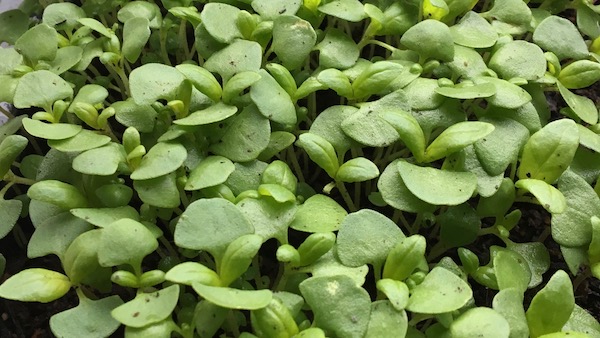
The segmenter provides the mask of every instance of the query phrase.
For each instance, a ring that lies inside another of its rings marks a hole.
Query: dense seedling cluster
[[[600,337],[600,323],[575,303],[572,278],[600,278],[600,127],[596,102],[576,91],[600,81],[600,6],[589,0],[364,0],[165,0],[159,1],[89,0],[76,3],[28,2],[20,9],[0,14],[0,40],[9,43],[0,49],[0,98],[20,110],[0,128],[0,236],[19,235],[31,224],[35,229],[26,245],[28,258],[57,255],[62,271],[37,268],[21,270],[0,285],[0,297],[22,301],[49,302],[76,291],[78,306],[50,317],[50,328],[57,337],[109,336],[123,325],[125,337],[453,337]],[[521,209],[538,207],[552,215],[548,232],[559,246],[569,271],[550,271],[550,256],[543,242],[518,242],[510,231],[520,226]],[[496,243],[479,256],[465,247],[496,237]],[[489,304],[475,302],[473,289],[496,290]],[[546,93],[565,101],[563,108],[551,115]]]

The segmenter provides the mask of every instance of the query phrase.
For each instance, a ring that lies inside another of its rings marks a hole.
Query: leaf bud
[[[414,270],[419,264],[425,253],[426,245],[426,241],[424,237],[420,235],[413,235],[399,241],[389,253],[383,268],[383,278],[389,278],[400,281],[404,280],[410,276]]]
[[[102,64],[107,65],[117,65],[120,59],[120,55],[112,52],[104,52],[99,58]]]
[[[276,254],[277,260],[283,263],[291,263],[295,265],[299,263],[300,261],[300,256],[297,250],[292,246],[288,244],[284,244],[280,246],[279,246],[276,252]]]
[[[91,127],[95,129],[99,129],[98,122],[98,117],[99,115],[97,110],[91,104],[84,102],[75,102],[73,111],[76,116]]]
[[[69,105],[69,104],[62,100],[58,100],[54,102],[52,111],[52,115],[53,115],[56,122],[60,121],[61,118],[64,113],[67,109]]]
[[[65,47],[70,45],[70,40],[65,37],[61,34],[57,32],[56,34],[58,41],[58,47],[61,48]]]
[[[11,75],[16,78],[22,77],[24,75],[28,73],[33,71],[33,68],[30,67],[26,65],[18,65],[12,70],[12,74]]]
[[[248,12],[243,10],[238,13],[236,20],[237,27],[242,34],[245,39],[250,40],[253,32],[257,25],[256,19]]]
[[[299,265],[304,266],[312,264],[331,249],[335,243],[336,237],[333,232],[325,232],[323,233],[314,233],[307,237],[303,243],[299,246],[297,250],[300,256],[300,260]]]
[[[479,260],[476,254],[469,250],[470,249],[462,248],[458,248],[458,252],[459,258],[463,267],[468,274],[470,274],[474,273],[479,266],[480,264]]]
[[[141,287],[149,287],[154,286],[161,283],[165,281],[165,274],[166,273],[161,270],[153,270],[145,272],[140,276],[139,281],[140,288]]]
[[[255,310],[251,312],[251,320],[252,326],[256,334],[261,337],[291,337],[297,334],[299,331],[298,327],[287,307],[277,298],[273,298],[267,307],[261,309]]]
[[[454,86],[454,82],[451,80],[447,78],[441,78],[439,79],[438,80],[438,86],[441,87],[452,87]]]
[[[292,97],[294,96],[297,89],[297,86],[295,81],[289,70],[282,65],[275,63],[271,63],[265,66],[268,71],[282,88]]]
[[[121,286],[126,287],[135,288],[139,288],[140,286],[138,279],[136,275],[128,271],[122,270],[121,270],[114,272],[111,276],[111,281]]]
[[[127,154],[131,153],[133,150],[141,144],[139,131],[134,127],[129,127],[124,131],[122,139],[122,143]]]
[[[98,116],[97,123],[99,127],[103,129],[107,126],[108,120],[108,119],[116,114],[116,110],[112,107],[108,107],[104,109],[103,109],[102,113]]]
[[[263,241],[261,236],[254,234],[247,234],[239,237],[229,244],[224,254],[219,267],[219,276],[222,282],[222,285],[226,286],[230,284],[243,274],[248,268],[261,246]]]

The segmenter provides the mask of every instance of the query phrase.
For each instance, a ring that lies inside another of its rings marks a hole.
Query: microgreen
[[[61,264],[52,269],[37,267],[14,272],[0,286],[0,297],[25,302],[52,302],[72,291],[79,304],[51,316],[48,326],[57,337],[110,336],[123,325],[125,337],[473,337],[599,337],[600,323],[576,303],[577,286],[587,278],[600,278],[600,133],[597,104],[582,91],[600,81],[600,9],[590,1],[358,0],[293,0],[163,1],[159,2],[89,0],[82,4],[60,3],[27,6],[0,14],[0,84],[0,100],[18,108],[0,128],[0,239],[14,234],[30,259],[54,254]],[[520,238],[529,225],[525,217],[533,209],[549,217],[539,238]],[[563,262],[548,244],[546,234],[559,246]],[[559,98],[559,109],[552,111],[546,97]],[[0,271],[5,270],[5,258],[0,254]],[[557,269],[565,262],[569,272]]]

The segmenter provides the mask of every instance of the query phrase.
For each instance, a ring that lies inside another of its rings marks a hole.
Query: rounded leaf
[[[271,301],[273,297],[272,291],[267,289],[261,290],[242,290],[224,287],[218,287],[206,285],[196,282],[192,284],[193,289],[202,297],[208,301],[224,308],[235,309],[254,310],[266,307]]]
[[[7,279],[0,287],[0,297],[7,299],[29,302],[36,302],[47,303],[55,300],[61,297],[67,293],[71,287],[71,284],[68,277],[60,273],[54,271],[38,268],[31,268],[23,270]]]
[[[131,179],[136,180],[145,180],[159,177],[173,172],[183,165],[184,162],[187,157],[187,152],[184,146],[177,143],[159,142],[150,149],[147,154],[143,157],[139,167],[131,174]]]
[[[49,109],[54,102],[58,100],[67,99],[73,97],[73,89],[66,81],[59,76],[47,70],[38,70],[25,74],[20,78],[16,87],[13,101],[16,108],[22,108],[39,107]],[[75,135],[73,134],[62,138],[66,138]]]
[[[364,209],[359,211],[352,213],[345,217],[340,227],[338,234],[336,248],[338,257],[343,264],[353,267],[357,267],[367,263],[376,264],[382,264],[389,252],[399,240],[404,238],[405,236],[395,223],[385,216],[375,211],[367,209]]]
[[[426,276],[422,283],[418,285],[411,290],[411,295],[406,309],[413,312],[428,314],[441,314],[459,309],[465,305],[471,298],[473,294],[468,284],[455,274],[441,267],[434,267]]]
[[[321,194],[317,194],[308,198],[299,208],[295,215],[294,219],[289,227],[295,230],[315,233],[318,232],[338,231],[343,219],[347,216],[347,211],[334,200],[327,196]]]
[[[455,172],[417,166],[404,161],[399,161],[397,167],[404,182],[409,190],[420,199],[430,204],[439,205],[457,205],[466,202],[472,195],[477,187],[477,177],[473,174],[469,172]]]
[[[543,50],[535,44],[525,41],[519,40],[509,42],[503,45],[494,52],[488,64],[490,69],[494,70],[503,78],[508,80],[512,78],[523,78],[527,80],[535,80],[544,76],[546,69],[546,61]]]
[[[358,157],[350,160],[341,165],[337,171],[335,179],[338,181],[347,182],[361,182],[373,179],[379,176],[379,169],[374,163],[367,159],[362,157]]]
[[[427,19],[416,24],[405,32],[400,41],[403,45],[410,49],[415,51],[425,58],[431,58],[447,62],[451,62],[454,57],[454,48],[452,35],[447,25],[439,21],[431,19]]]
[[[509,324],[503,316],[492,309],[484,307],[479,307],[475,308],[472,308],[461,315],[451,323],[449,330],[453,337],[471,337],[475,336],[485,338],[508,338],[510,333],[510,328]]]
[[[157,323],[169,317],[177,304],[179,297],[179,285],[172,285],[163,289],[149,293],[138,293],[136,297],[132,300],[115,308],[111,312],[112,317],[128,327],[140,328],[152,324]]]
[[[568,19],[553,15],[551,15],[538,24],[533,34],[533,40],[537,45],[546,50],[552,52],[561,60],[570,58],[575,59],[586,59],[589,53],[586,45],[576,26]]]

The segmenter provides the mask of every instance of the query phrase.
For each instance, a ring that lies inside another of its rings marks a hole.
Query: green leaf
[[[67,337],[84,336],[89,337],[98,336],[107,337],[114,333],[121,324],[111,316],[111,311],[123,303],[119,296],[115,295],[95,301],[84,297],[80,297],[80,302],[78,306],[56,314],[50,317],[49,324],[53,334],[59,337]]]
[[[58,100],[71,98],[73,95],[73,90],[67,82],[57,75],[47,70],[38,70],[26,74],[20,78],[16,87],[14,97],[14,104],[16,108],[20,108],[41,107],[49,110],[52,104]]]
[[[67,249],[74,239],[84,232],[91,230],[94,227],[85,221],[74,216],[68,212],[64,212],[47,219],[42,223],[37,226],[27,246],[27,257],[30,258],[42,257],[53,253],[62,259]]]
[[[591,130],[587,128],[582,125],[578,124],[579,133],[580,139],[579,141],[581,146],[592,150],[597,153],[600,153],[600,136]],[[577,152],[576,155],[577,157]],[[575,162],[575,157],[574,160]]]
[[[9,44],[13,44],[28,30],[29,26],[29,18],[27,14],[22,11],[18,9],[13,9],[0,13],[0,41],[5,42]]]
[[[426,276],[422,283],[412,289],[407,308],[408,311],[429,314],[441,314],[459,309],[465,305],[471,298],[473,294],[468,284],[455,274],[441,267],[434,267]]]
[[[7,279],[0,287],[0,297],[7,299],[16,300],[24,302],[35,302],[48,303],[64,296],[71,288],[71,284],[68,277],[60,273],[54,271],[38,268],[30,268],[21,271]]]
[[[251,3],[252,8],[263,18],[268,20],[272,20],[281,15],[295,15],[297,11],[298,11],[302,4],[302,0],[253,0]]]
[[[204,68],[211,72],[217,73],[226,81],[236,74],[245,71],[251,71],[258,72],[261,67],[262,59],[262,48],[257,42],[242,40],[236,40],[235,42],[215,53],[207,59],[204,65]]]
[[[114,35],[114,33],[103,25],[102,23],[95,19],[91,18],[82,18],[77,20],[79,23],[99,33],[105,37],[110,38]]]
[[[406,280],[425,258],[426,240],[423,236],[417,234],[406,238],[404,238],[396,242],[395,246],[389,251],[383,269],[382,277],[400,281]]]
[[[495,274],[498,284],[499,289],[502,290],[510,288],[514,288],[523,294],[529,286],[532,274],[527,263],[519,253],[509,250],[500,250],[493,258],[493,263]]]
[[[428,203],[436,205],[457,205],[465,202],[471,197],[477,186],[477,179],[474,174],[467,172],[454,172],[430,168],[420,167],[403,161],[399,161],[397,167],[404,182],[409,190],[420,199]]]
[[[192,202],[180,217],[176,225],[174,235],[175,243],[180,247],[195,250],[206,250],[216,257],[220,257],[230,243],[237,238],[243,235],[253,233],[254,229],[251,223],[235,205],[225,199],[219,198],[203,199]],[[215,234],[212,236],[203,236],[207,233]]]
[[[543,52],[541,48],[534,44],[526,41],[518,40],[520,41],[512,41],[504,44],[494,52],[488,64],[489,68],[495,71],[503,78],[507,80],[514,78],[522,78],[528,80],[535,80],[544,76],[546,69],[546,60]]]
[[[185,262],[177,265],[170,269],[165,275],[165,279],[172,282],[191,286],[192,284],[196,282],[207,285],[220,286],[221,282],[217,273],[202,264],[194,262]]]
[[[425,152],[425,136],[417,120],[410,114],[401,110],[391,111],[382,113],[381,117],[393,127],[399,135],[404,144],[409,148],[416,159],[420,161],[423,159]]]
[[[494,297],[492,304],[493,309],[504,317],[509,324],[510,330],[510,337],[522,337],[524,338],[529,337],[529,330],[523,307],[523,293],[519,290],[512,288],[500,290]]]
[[[494,85],[487,83],[483,83],[476,85],[461,85],[461,84],[451,87],[438,87],[434,89],[436,93],[446,97],[458,99],[470,99],[483,98],[492,96],[496,94],[496,88]]]
[[[307,267],[303,267],[303,269],[311,273],[313,277],[331,277],[343,275],[351,278],[358,287],[365,283],[366,278],[369,268],[366,264],[358,267],[349,267],[340,262],[334,253],[334,250],[330,250],[314,263]]]
[[[180,197],[178,188],[176,182],[176,176],[174,172],[166,175],[146,180],[137,180],[133,182],[133,186],[142,202],[154,206],[162,208],[175,208],[179,206],[180,202]]]
[[[503,178],[503,173],[493,176],[487,173],[479,159],[477,157],[474,147],[471,145],[458,152],[450,155],[446,159],[442,167],[444,170],[457,171],[461,172],[466,171],[470,172],[476,175],[477,179],[477,187],[476,192],[482,197],[487,197],[493,195],[497,190]]]
[[[493,106],[501,107],[509,109],[515,109],[524,105],[532,100],[532,98],[530,94],[522,88],[505,80],[491,77],[478,77],[474,79],[475,84],[490,83],[496,87],[496,94],[490,97],[486,98],[486,101]]]
[[[120,163],[126,163],[126,155],[122,146],[113,142],[112,142],[107,145],[102,147],[89,150],[86,151],[74,158],[72,165],[75,170],[81,173],[91,175],[106,176],[113,175],[117,170]]]
[[[382,93],[399,75],[404,68],[401,64],[390,61],[379,61],[370,65],[359,74],[352,82],[352,87],[355,97],[361,98],[370,96],[370,95]],[[405,107],[406,103],[397,108]],[[383,99],[379,102],[384,102],[387,100]],[[400,93],[396,93],[397,96]]]
[[[405,337],[408,327],[408,318],[405,311],[397,311],[392,305],[390,301],[385,300],[381,300],[372,303],[370,317],[368,327],[364,338],[374,338],[387,336],[400,337]]]
[[[184,118],[173,121],[173,123],[177,125],[188,126],[192,126],[203,125],[217,122],[222,121],[234,115],[237,111],[237,107],[224,104],[221,102],[219,102],[205,109],[194,112],[186,117]]]
[[[154,129],[157,113],[150,104],[136,104],[133,99],[130,98],[125,101],[120,101],[113,103],[110,107],[114,108],[116,112],[115,118],[118,122],[127,127],[135,127],[139,132],[143,132],[145,133],[150,132]],[[174,123],[178,123],[175,120]]]
[[[595,192],[589,184],[580,176],[569,170],[564,173],[558,180],[558,185],[560,192],[565,196],[567,207],[564,213],[553,216],[551,220],[552,230],[552,237],[559,244],[571,247],[576,247],[585,245],[589,245],[592,238],[592,225],[590,220],[592,216],[600,214],[600,200]]]
[[[179,296],[179,285],[172,285],[163,289],[149,293],[138,293],[134,299],[113,309],[111,312],[112,317],[128,327],[140,328],[152,324],[157,323],[169,317],[177,304]]]
[[[477,307],[468,310],[461,315],[452,322],[449,328],[450,333],[454,337],[469,337],[476,336],[490,338],[504,338],[509,336],[510,332],[510,326],[506,319],[499,313],[489,308],[483,307]]]
[[[391,206],[399,210],[415,213],[432,212],[436,207],[424,201],[414,195],[407,187],[402,178],[398,169],[398,163],[402,160],[398,159],[388,165],[378,179],[377,187],[381,194],[384,201]]]
[[[48,140],[48,145],[62,152],[81,152],[92,149],[101,147],[109,143],[111,140],[109,136],[99,134],[95,132],[87,130],[81,130],[80,132],[69,138],[58,140]]]
[[[40,60],[44,60],[49,61],[55,59],[58,48],[58,42],[57,33],[55,29],[46,24],[42,23],[34,26],[21,35],[15,43],[15,50],[16,50],[27,59],[33,63],[35,63]]]
[[[318,11],[322,13],[348,21],[353,22],[358,22],[366,18],[366,14],[360,1],[356,0],[336,0],[323,4],[318,7]]]
[[[487,48],[493,46],[498,38],[498,34],[488,22],[477,13],[470,11],[464,15],[458,23],[450,27],[450,32],[455,43],[462,46],[473,48]]]
[[[576,304],[570,318],[563,328],[565,330],[583,332],[588,334],[592,337],[597,337],[600,333],[600,325],[596,319],[589,313],[585,310]]]
[[[295,125],[297,121],[296,112],[294,105],[291,98],[288,94],[266,70],[262,69],[258,73],[262,78],[252,85],[250,91],[250,97],[255,104],[262,115],[275,122],[287,125]]]
[[[343,219],[345,219],[348,212],[334,200],[327,196],[321,194],[317,194],[310,197],[299,207],[291,224],[290,227],[295,230],[314,233],[321,232],[335,231],[339,229]]]
[[[578,60],[587,58],[589,53],[586,45],[581,35],[574,24],[567,19],[553,15],[548,17],[538,24],[533,34],[533,40],[537,45],[546,50],[554,53],[560,60],[567,59],[574,59]]]
[[[367,209],[364,209],[347,215],[343,220],[338,233],[336,248],[337,255],[341,262],[347,266],[356,267],[369,263],[377,266],[381,266],[388,255],[389,251],[405,236],[395,223],[385,216],[375,211]]]
[[[578,60],[569,64],[560,71],[557,78],[564,87],[570,89],[578,89],[590,86],[599,80],[600,80],[600,63],[587,60]]]
[[[327,29],[325,36],[322,41],[318,43],[314,48],[319,51],[319,65],[324,69],[333,68],[342,69],[346,69],[353,66],[359,57],[360,51],[355,42],[347,35],[341,31],[335,28]]]
[[[223,3],[209,3],[204,6],[200,15],[202,23],[211,36],[220,42],[228,44],[232,42],[237,38],[242,38],[242,34],[239,30],[236,23],[236,19],[240,10],[236,7]]]
[[[114,266],[122,264],[129,264],[135,269],[139,269],[141,262],[145,256],[151,253],[158,248],[158,243],[152,232],[144,225],[131,219],[124,218],[107,225],[103,228],[100,238],[100,245],[98,251],[98,260],[101,266]]]
[[[244,93],[246,89],[253,85],[263,78],[260,74],[253,71],[247,71],[235,74],[232,78],[228,80],[223,89],[223,101],[227,103],[234,103],[236,99],[239,99],[240,95]],[[279,83],[276,80],[277,86],[273,85],[271,81],[269,81],[269,77],[265,76],[265,80],[261,87],[262,92],[276,89],[278,90]],[[260,93],[260,90],[254,94]]]
[[[173,172],[182,166],[187,156],[187,153],[185,147],[177,143],[160,142],[153,146],[144,157],[143,157],[139,167],[131,174],[131,179],[136,180],[145,180],[159,177]]]
[[[372,101],[361,105],[359,110],[342,121],[341,126],[344,133],[354,140],[368,146],[377,147],[382,147],[390,145],[397,141],[399,137],[398,133],[393,126],[381,117],[387,112],[407,112],[411,110],[409,102],[410,100],[405,91],[398,90],[387,95],[376,101]]]
[[[553,214],[559,214],[565,211],[567,207],[566,200],[562,193],[560,191],[544,181],[536,179],[521,179],[515,183],[515,188],[523,189],[529,192],[536,197],[536,198],[547,211]]]
[[[0,75],[11,75],[13,71],[17,66],[21,65],[23,61],[23,57],[13,48],[0,48],[0,56],[4,62],[0,66]],[[3,12],[5,13],[0,13],[0,17],[2,15],[8,12]]]
[[[27,194],[32,200],[36,200],[53,204],[65,210],[87,206],[87,201],[86,199],[77,188],[72,185],[55,180],[46,179],[38,182],[34,184],[28,189]]]
[[[339,167],[336,151],[330,143],[325,139],[315,134],[307,133],[299,135],[296,145],[305,150],[311,159],[313,161],[320,167],[325,170],[330,177],[335,178]]]
[[[148,63],[134,69],[129,76],[129,84],[132,97],[136,104],[141,105],[146,105],[151,104],[161,99],[168,101],[179,99],[178,94],[185,78],[179,71],[173,67],[167,65],[155,63]]]
[[[504,0],[506,1],[495,2],[491,9],[487,12],[480,14],[489,19],[493,19],[492,26],[501,34],[524,34],[530,27],[532,19],[532,13],[527,4],[520,0]]]
[[[445,130],[429,145],[425,151],[424,162],[431,162],[442,158],[478,141],[491,133],[495,129],[494,125],[485,122],[473,121],[467,121],[454,124]]]
[[[517,172],[517,176],[521,179],[529,178],[542,180],[548,183],[553,183],[567,168],[573,159],[579,143],[579,135],[578,130],[574,121],[569,119],[561,119],[548,124],[539,131],[532,135],[523,148],[520,165]]]
[[[257,158],[260,160],[267,161],[292,145],[296,141],[296,137],[291,133],[283,131],[273,131],[270,136],[269,143],[265,149],[261,152]]]
[[[336,174],[335,180],[345,182],[361,182],[373,179],[379,176],[379,170],[375,164],[369,160],[365,158],[361,157],[357,157],[350,160],[342,164],[339,168]]]
[[[214,101],[219,101],[221,97],[222,91],[221,85],[214,76],[210,72],[203,68],[192,64],[181,64],[174,67],[179,71],[189,80],[196,89]]]
[[[131,63],[135,63],[139,57],[150,36],[151,32],[149,27],[150,23],[147,18],[139,17],[136,17],[129,19],[124,23],[123,30],[123,41],[122,52],[124,57]]]
[[[568,90],[561,82],[557,82],[556,84],[562,97],[575,114],[585,122],[592,124],[596,124],[598,121],[598,110],[593,101],[587,97],[575,94]]]
[[[560,331],[571,315],[575,304],[573,293],[573,287],[570,279],[566,272],[559,270],[553,275],[544,288],[539,291],[533,298],[529,307],[526,313],[527,321],[529,326],[531,337],[538,337],[545,334]]]
[[[117,17],[120,22],[124,23],[133,18],[145,18],[150,21],[150,28],[160,28],[162,21],[162,16],[159,8],[156,4],[152,3],[145,2],[139,1],[133,1],[125,4],[117,13]]]
[[[269,196],[279,203],[292,202],[296,200],[296,196],[290,190],[283,186],[279,184],[261,184],[257,190],[258,194],[264,196]]]
[[[527,288],[532,288],[537,286],[543,281],[543,275],[550,267],[550,256],[548,250],[543,243],[537,242],[531,242],[529,243],[512,243],[507,246],[509,249],[518,253],[523,257],[529,266],[529,270],[531,271],[531,279]],[[554,214],[553,218],[557,216]]]
[[[327,277],[314,277],[304,280],[299,286],[301,292],[309,306],[311,306],[315,317],[314,321],[318,327],[330,332],[339,337],[363,337],[367,330],[371,305],[370,297],[366,290],[357,285],[350,277],[342,275]]]
[[[298,68],[304,64],[307,57],[315,45],[317,37],[315,32],[310,23],[295,16],[287,15],[281,15],[276,18],[273,23],[273,39],[271,47],[284,66],[290,70]]]
[[[459,247],[469,245],[475,241],[481,228],[481,221],[474,209],[465,203],[457,206],[448,207],[446,212],[437,217],[437,222],[440,226],[440,239],[449,247]]]
[[[229,285],[242,275],[249,267],[261,246],[263,242],[263,238],[255,234],[247,234],[239,237],[230,243],[224,253],[219,265],[219,275],[222,287],[223,286]]]
[[[511,119],[489,118],[481,118],[480,121],[492,124],[494,126],[494,130],[483,138],[473,144],[478,159],[482,166],[489,175],[499,175],[505,172],[509,164],[516,162],[521,149],[527,141],[530,135],[528,129],[518,122]]]
[[[271,238],[275,238],[283,243],[287,241],[287,229],[293,220],[297,210],[297,206],[292,203],[281,204],[275,200],[270,198],[262,198],[258,199],[250,198],[245,198],[238,203],[237,206],[244,216],[252,224],[256,234],[262,236],[265,241]]]
[[[109,208],[79,208],[70,210],[71,214],[96,226],[103,228],[114,222],[125,218],[139,221],[139,214],[132,206],[124,206],[123,207]]]
[[[77,20],[86,17],[86,14],[84,10],[78,6],[72,3],[52,3],[44,9],[42,17],[42,22],[50,26],[54,27],[70,29],[74,29],[78,24]]]
[[[354,97],[352,86],[347,76],[342,72],[334,68],[322,70],[317,76],[317,81],[321,82],[325,86],[330,89],[334,90],[338,95],[345,97]]]
[[[225,182],[230,174],[235,170],[234,164],[228,159],[221,156],[210,156],[200,161],[199,165],[191,171],[191,172],[185,186],[185,190],[197,190],[221,184]]]
[[[391,279],[384,278],[377,281],[376,285],[378,290],[385,294],[385,295],[389,300],[391,304],[397,311],[401,311],[405,308],[408,303],[409,295],[409,288],[404,282]]]
[[[261,290],[242,290],[224,287],[218,287],[206,285],[196,282],[192,286],[197,293],[208,301],[222,307],[232,309],[256,310],[266,307],[271,301],[273,297],[272,291],[267,289]]]
[[[14,199],[12,200],[8,200],[0,199],[0,239],[5,237],[11,231],[18,220],[21,214],[23,203],[19,200]]]
[[[343,120],[357,111],[357,108],[350,106],[337,105],[328,108],[318,114],[316,119],[313,122],[309,130],[310,134],[315,134],[327,140],[335,149],[338,154],[343,154],[354,145],[354,141],[343,132],[341,125]]]
[[[439,21],[431,19],[427,19],[418,23],[407,30],[400,40],[401,44],[412,50],[417,51],[422,58],[431,58],[448,62],[452,61],[454,57],[454,53],[453,38],[450,30],[447,25]]]
[[[48,69],[52,72],[59,75],[69,70],[75,66],[81,61],[83,53],[83,48],[76,46],[66,46],[58,49],[55,59],[49,63],[50,68]]]

